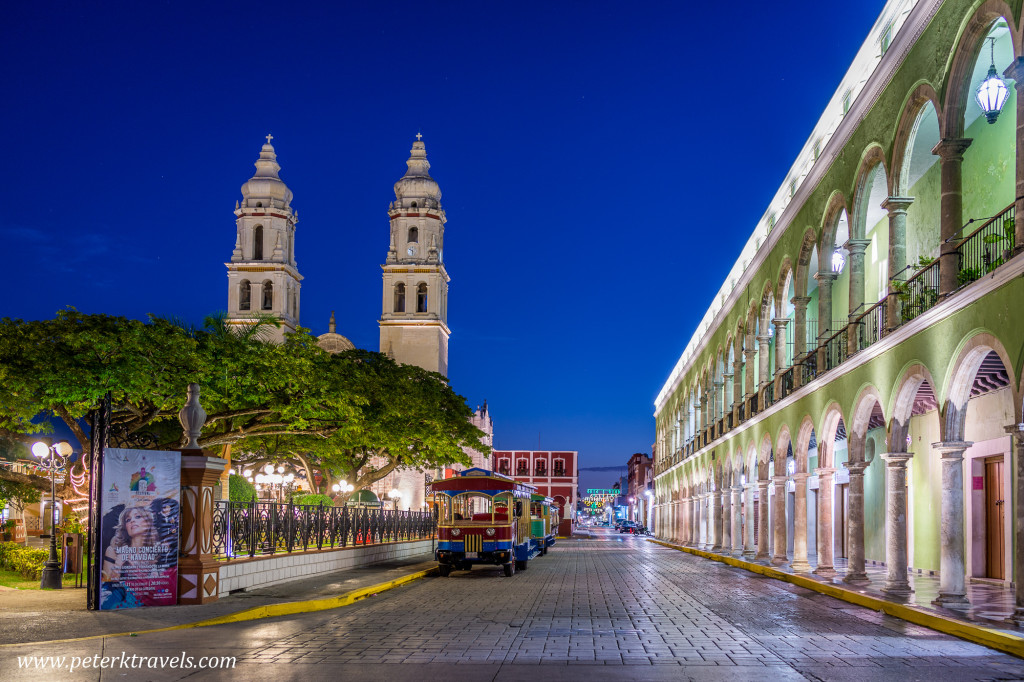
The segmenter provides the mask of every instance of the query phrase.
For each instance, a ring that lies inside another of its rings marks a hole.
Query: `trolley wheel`
[[[528,560],[516,560],[515,562],[517,570],[523,571],[527,570],[528,566]]]
[[[510,577],[514,575],[516,566],[515,565],[516,562],[510,562],[503,565],[504,574],[506,577]]]
[[[541,552],[541,554],[542,556],[547,554],[548,552],[548,548],[546,544],[542,547]]]
[[[450,575],[452,568],[450,565],[442,564],[439,567],[439,573],[441,577],[447,577]]]

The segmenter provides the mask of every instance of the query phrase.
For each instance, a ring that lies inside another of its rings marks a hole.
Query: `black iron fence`
[[[1000,213],[986,222],[962,240],[956,247],[959,256],[958,287],[963,287],[995,269],[1010,259],[1014,247],[1015,233],[1015,206],[1012,204]]]
[[[235,502],[217,501],[213,513],[213,538],[215,554],[226,560],[237,558],[429,538],[435,534],[435,521],[429,512],[373,509],[369,508],[299,505],[271,502]]]
[[[847,359],[848,355],[848,328],[844,328],[825,341],[823,345],[825,349],[825,371],[829,370],[837,366]]]
[[[936,260],[913,275],[910,279],[905,282],[897,280],[892,283],[892,291],[896,296],[899,303],[899,324],[905,323],[913,319],[932,307],[939,301],[939,261]]]
[[[784,399],[793,392],[795,367],[792,366],[785,370],[781,376],[779,384],[780,394],[780,399]]]

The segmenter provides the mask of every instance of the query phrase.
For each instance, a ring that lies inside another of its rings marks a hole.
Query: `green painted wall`
[[[933,411],[911,418],[909,434],[912,441],[907,451],[914,454],[909,463],[908,480],[910,488],[911,519],[912,527],[907,530],[913,533],[912,541],[913,549],[909,565],[914,568],[937,571],[939,567],[939,528],[941,497],[941,464],[938,453],[932,450],[931,444],[940,440],[938,412]]]
[[[865,507],[865,558],[870,561],[884,562],[886,549],[885,536],[885,501],[884,462],[879,455],[886,452],[885,441],[886,434],[883,428],[871,429],[867,434],[866,453],[869,459],[869,465],[865,471],[864,485]]]

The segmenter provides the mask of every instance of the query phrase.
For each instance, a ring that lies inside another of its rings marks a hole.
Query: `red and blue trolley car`
[[[539,550],[531,538],[530,504],[535,488],[495,472],[479,468],[472,468],[431,484],[431,490],[438,504],[438,543],[435,555],[442,576],[448,576],[452,570],[470,570],[474,564],[501,565],[506,576],[512,576],[516,570],[526,570],[529,560],[538,554]]]

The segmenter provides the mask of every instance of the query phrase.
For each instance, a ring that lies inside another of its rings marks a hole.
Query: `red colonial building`
[[[575,519],[578,482],[578,451],[503,451],[495,450],[492,455],[494,470],[537,488],[539,493],[553,498],[562,519]]]

